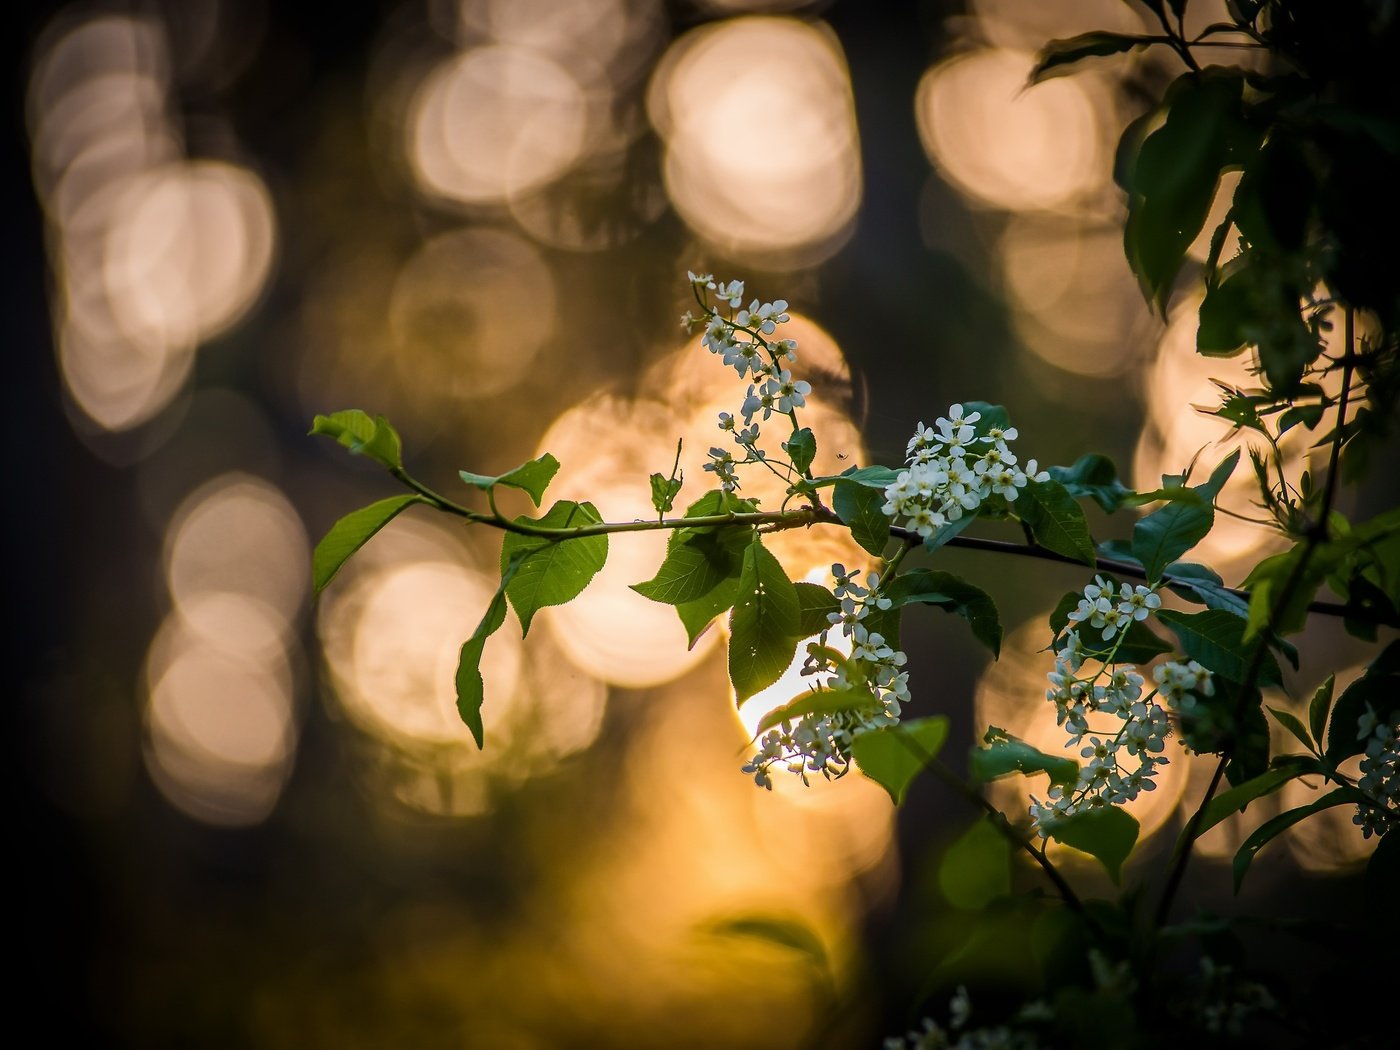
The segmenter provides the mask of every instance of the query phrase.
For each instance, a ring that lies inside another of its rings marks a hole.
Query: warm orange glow
[[[265,820],[275,805],[290,769],[297,733],[293,712],[294,679],[285,648],[286,622],[260,602],[225,593],[203,593],[172,611],[152,641],[146,660],[147,768],[164,795],[178,809],[206,823],[247,826]]]
[[[278,489],[249,475],[231,474],[214,479],[192,494],[175,514],[167,535],[165,557],[167,585],[177,606],[213,595],[226,594],[258,601],[284,622],[290,622],[298,611],[308,586],[309,543],[298,515]],[[198,612],[191,611],[191,619],[198,624]]]
[[[590,89],[611,95],[610,89],[634,78],[651,54],[662,27],[660,5],[650,0],[578,0],[564,5],[552,0],[460,0],[459,15],[463,40],[485,39],[535,52],[556,61]]]
[[[1033,60],[1031,53],[986,48],[956,56],[928,71],[916,92],[916,115],[925,151],[946,178],[967,196],[1006,210],[1059,209],[1088,197],[1106,185],[1107,171],[1104,137],[1091,89],[1083,80],[1063,78],[1024,88]]]
[[[536,248],[514,234],[492,229],[470,229],[444,234],[427,243],[402,267],[394,283],[389,305],[389,324],[396,352],[391,359],[401,385],[415,392],[417,401],[472,401],[495,396],[518,382],[530,369],[541,346],[554,333],[556,292],[553,277]]]
[[[468,50],[430,72],[417,92],[407,126],[408,153],[421,187],[437,197],[466,204],[492,203],[542,185],[563,174],[580,155],[584,143],[586,100],[575,79],[562,66],[538,52],[510,46],[494,45]]]
[[[322,599],[318,628],[339,705],[372,740],[372,760],[365,771],[384,793],[409,807],[446,816],[465,816],[487,810],[495,781],[515,782],[552,770],[561,758],[590,746],[600,730],[607,694],[602,684],[570,664],[539,617],[524,643],[513,613],[486,645],[481,664],[485,701],[481,710],[487,746],[479,752],[457,710],[454,681],[462,643],[474,632],[494,590],[494,582],[469,558],[456,533],[422,520],[399,519],[362,551]]]
[[[1035,50],[1051,39],[1066,38],[1091,30],[1104,30],[1128,34],[1154,31],[1133,9],[1119,0],[1076,0],[1072,3],[1027,3],[1023,0],[972,0],[970,7],[978,35],[999,47]],[[1085,64],[1085,70],[1094,68],[1091,61]]]
[[[1198,485],[1231,450],[1263,439],[1259,435],[1233,431],[1232,424],[1196,410],[1195,406],[1212,408],[1220,404],[1222,395],[1211,379],[1244,389],[1256,385],[1248,370],[1250,358],[1246,352],[1233,358],[1205,358],[1195,353],[1198,299],[1190,298],[1178,304],[1159,343],[1157,357],[1144,378],[1148,419],[1136,448],[1131,486],[1143,490],[1159,486],[1163,473],[1180,473],[1200,453],[1191,482]],[[1218,513],[1211,533],[1190,553],[1189,558],[1206,563],[1225,576],[1244,571],[1257,560],[1287,547],[1287,540],[1275,530]],[[1253,518],[1259,518],[1257,482],[1246,453],[1219,497],[1218,505]],[[1301,462],[1300,441],[1307,432],[1297,427],[1283,447],[1296,450],[1293,465]]]
[[[658,362],[650,372],[649,388],[661,389],[674,412],[674,437],[683,439],[681,463],[695,495],[715,484],[703,468],[711,446],[730,446],[730,438],[716,427],[719,412],[737,413],[747,386],[722,360],[702,346],[698,338]],[[813,469],[814,474],[837,474],[854,464],[865,464],[865,447],[849,412],[850,367],[832,336],[809,319],[793,312],[781,335],[799,343],[793,373],[811,382],[814,390],[799,413],[800,422],[821,436]],[[853,541],[848,530],[824,527],[771,534],[764,540],[795,580],[815,569],[825,572],[834,561],[850,565],[870,564],[874,559]],[[784,504],[787,486],[772,472],[747,467],[740,495],[758,501],[761,509],[777,509]],[[761,448],[776,459],[783,455],[780,444],[792,431],[788,418],[774,417],[762,424]]]
[[[106,240],[104,278],[122,330],[130,339],[168,345],[199,342],[223,331],[246,311],[265,282],[272,261],[274,228],[271,202],[260,180],[247,170],[219,162],[195,162],[158,169],[134,181],[116,211]]]
[[[185,384],[195,346],[230,327],[247,312],[268,279],[275,247],[275,222],[270,198],[261,180],[246,169],[218,161],[185,162],[179,130],[167,111],[168,61],[165,34],[157,21],[109,16],[81,21],[46,47],[37,61],[28,96],[36,185],[55,234],[56,343],[67,393],[87,424],[114,431],[136,427],[162,411]]]
[[[702,660],[715,642],[713,634],[706,635],[688,652],[686,633],[672,607],[651,601],[630,589],[630,585],[652,578],[665,556],[666,536],[658,531],[610,537],[607,563],[580,597],[567,605],[548,610],[546,615],[569,659],[603,681],[636,688],[654,685],[682,676]],[[551,451],[563,464],[550,496],[593,501],[605,520],[632,520],[651,516],[649,473],[668,470],[675,453],[673,417],[656,403],[630,403],[611,396],[599,396],[579,404],[555,421],[540,442],[539,451]],[[703,493],[703,480],[695,479],[682,490],[681,506]]]
[[[1039,215],[1015,215],[1008,220],[1000,242],[999,259],[1018,335],[1029,350],[1057,368],[1075,375],[1106,377],[1121,375],[1137,364],[1141,342],[1134,332],[1147,313],[1123,256],[1120,234],[1103,227],[1090,228],[1072,219]]]
[[[140,425],[165,408],[182,389],[193,367],[194,355],[185,348],[145,347],[113,333],[95,334],[71,317],[57,332],[59,363],[67,392],[86,419],[106,430],[119,431]]]
[[[649,94],[649,115],[666,142],[665,177],[668,194],[686,223],[707,241],[733,257],[774,268],[814,265],[830,255],[847,237],[862,195],[859,152],[848,70],[834,37],[819,26],[791,19],[751,17],[724,21],[692,31],[675,42],[656,70]]]
[[[174,606],[150,644],[146,662],[147,768],[169,802],[192,817],[213,824],[244,825],[259,823],[272,812],[289,772],[297,736],[294,714],[294,620],[306,595],[309,548],[299,517],[277,487],[245,474],[229,474],[210,481],[187,497],[168,525],[165,547],[166,583]]]
[[[454,683],[461,644],[472,634],[485,611],[493,590],[484,578],[461,565],[448,562],[418,561],[367,574],[331,607],[326,651],[340,685],[340,698],[356,721],[374,732],[412,741],[471,743],[469,732],[457,713]],[[500,721],[521,672],[518,627],[513,631],[503,628],[485,649],[481,664],[487,695],[495,701],[482,707],[487,733]]]

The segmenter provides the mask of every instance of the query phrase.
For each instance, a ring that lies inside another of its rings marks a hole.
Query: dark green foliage
[[[1051,466],[1048,471],[1052,479],[1062,484],[1069,493],[1078,498],[1092,498],[1105,511],[1111,513],[1117,511],[1132,491],[1122,484],[1117,475],[1116,467],[1109,457],[1097,454],[1085,454],[1069,467]]]
[[[1087,58],[1121,54],[1150,42],[1149,38],[1100,31],[1083,33],[1071,38],[1051,40],[1039,53],[1029,78],[1031,85],[1054,76],[1062,75],[1071,71],[1069,67]]]
[[[1120,808],[1113,806],[1101,806],[1056,822],[1049,827],[1050,838],[1089,854],[1099,860],[1115,883],[1120,882],[1122,865],[1136,843],[1140,830],[1140,822]]]
[[[1050,550],[1091,566],[1095,560],[1094,546],[1083,511],[1064,485],[1054,479],[1041,482],[1030,481],[1020,493],[1014,504],[1017,514],[1030,529],[1037,543]]]
[[[962,617],[968,621],[975,637],[990,649],[994,656],[999,656],[1003,632],[995,603],[987,593],[950,573],[924,569],[916,569],[898,576],[886,586],[885,593],[896,609],[909,604],[921,604],[939,607]]]
[[[895,726],[866,732],[857,737],[852,746],[852,752],[863,774],[885,788],[895,805],[902,803],[910,783],[938,754],[947,738],[949,720],[940,716],[921,719],[908,719]]]
[[[1052,783],[1072,785],[1078,780],[1079,763],[1068,757],[1046,754],[996,726],[991,726],[983,737],[984,747],[974,748],[971,754],[971,771],[976,780],[989,781],[1013,773],[1028,775],[1042,772],[1048,775]]]
[[[832,506],[838,516],[850,528],[852,536],[865,550],[878,557],[882,554],[889,540],[890,532],[890,522],[881,509],[885,501],[883,491],[846,479],[840,479],[835,482],[832,498]]]

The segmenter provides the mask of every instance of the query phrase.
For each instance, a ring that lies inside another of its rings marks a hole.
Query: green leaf
[[[1175,634],[1184,652],[1215,673],[1236,683],[1243,683],[1252,660],[1255,645],[1244,641],[1245,621],[1227,611],[1210,609],[1195,613],[1183,613],[1172,610],[1159,610],[1157,618]],[[1257,674],[1257,684],[1280,685],[1282,680],[1279,666],[1271,654],[1264,653]]]
[[[967,619],[975,637],[990,649],[994,656],[998,658],[1003,634],[996,605],[987,593],[950,573],[925,569],[916,569],[895,577],[883,590],[895,609],[910,604],[924,604],[938,607]]]
[[[1271,740],[1269,724],[1262,711],[1262,696],[1256,688],[1247,692],[1225,688],[1217,690],[1216,702],[1220,711],[1233,722],[1233,728],[1226,739],[1233,742],[1233,749],[1225,770],[1226,780],[1235,787],[1266,772],[1269,767]]]
[[[1054,479],[1041,482],[1029,482],[1019,495],[1014,505],[1016,513],[1030,529],[1037,543],[1050,550],[1092,566],[1095,562],[1095,550],[1083,511],[1064,485]]]
[[[1269,434],[1263,420],[1258,411],[1258,406],[1268,401],[1261,395],[1251,395],[1222,383],[1217,380],[1212,380],[1223,394],[1222,403],[1213,414],[1234,424],[1235,428],[1248,428],[1263,434]]]
[[[578,596],[604,565],[608,550],[607,536],[601,535],[558,540],[507,532],[503,543],[501,556],[502,570],[519,560],[507,594],[521,622],[523,635],[528,632],[533,616],[540,608],[563,604]],[[541,519],[517,518],[517,522],[559,528],[576,527],[600,522],[601,518],[593,504],[557,501]]]
[[[676,611],[688,635],[688,649],[693,649],[699,639],[718,616],[730,610],[737,599],[739,591],[739,577],[735,576],[723,581],[704,596],[675,606]]]
[[[1202,228],[1213,201],[1220,173],[1227,167],[1240,165],[1257,146],[1259,135],[1244,122],[1241,102],[1243,75],[1240,70],[1211,70],[1183,75],[1167,90],[1165,121],[1132,149],[1142,127],[1130,128],[1123,139],[1134,156],[1117,171],[1130,193],[1124,241],[1127,258],[1149,299],[1163,310],[1187,250]]]
[[[735,549],[731,538],[717,536],[714,531],[703,532],[696,530],[693,534],[669,545],[665,559],[652,580],[632,585],[632,589],[652,600],[673,605],[679,605],[699,599],[710,593],[723,581],[738,574],[743,552]]]
[[[1236,449],[1219,464],[1206,482],[1188,489],[1169,487],[1154,493],[1138,494],[1138,498],[1165,499],[1172,500],[1167,506],[1142,519],[1135,525],[1132,542],[1133,554],[1143,567],[1151,583],[1158,583],[1166,567],[1201,540],[1212,528],[1214,512],[1213,502],[1238,464],[1240,454]]]
[[[1134,526],[1132,544],[1133,553],[1143,565],[1150,582],[1158,583],[1166,566],[1195,545],[1208,534],[1213,524],[1213,508],[1210,502],[1192,490],[1183,490],[1179,496],[1167,505],[1139,520]]]
[[[1081,33],[1071,38],[1052,40],[1039,51],[1028,81],[1032,85],[1054,76],[1069,72],[1070,66],[1090,57],[1104,57],[1122,53],[1151,43],[1150,37],[1131,36],[1101,31]]]
[[[790,664],[799,639],[800,607],[797,591],[778,561],[762,544],[756,533],[744,554],[737,596],[731,616],[731,634],[729,654],[729,671],[739,704],[778,679]]]
[[[1103,806],[1055,822],[1048,829],[1050,837],[1063,844],[1089,854],[1101,862],[1115,884],[1120,883],[1122,866],[1136,843],[1140,829],[1140,822],[1117,806]]]
[[[1234,888],[1237,893],[1254,858],[1265,845],[1284,831],[1312,814],[1340,805],[1360,803],[1367,801],[1367,796],[1352,787],[1339,787],[1311,804],[1285,812],[1268,821],[1253,832],[1245,841],[1237,853],[1233,862]]]
[[[484,733],[480,710],[484,702],[484,686],[480,671],[480,663],[485,643],[504,622],[507,610],[506,591],[527,553],[518,552],[507,564],[498,587],[486,611],[475,632],[462,646],[455,678],[458,714],[471,733],[479,749],[484,748]]]
[[[801,428],[793,433],[783,445],[793,466],[799,473],[804,474],[808,472],[815,457],[816,451],[816,440],[810,428]]]
[[[1240,352],[1250,341],[1251,328],[1257,324],[1253,299],[1252,275],[1246,270],[1235,273],[1217,285],[1209,287],[1200,307],[1197,334],[1197,352],[1204,356],[1215,357],[1230,357]],[[1228,401],[1216,414],[1228,417],[1225,410],[1235,403]],[[1240,425],[1254,425],[1247,417]],[[1259,425],[1253,428],[1263,431],[1263,427]]]
[[[858,736],[852,744],[851,751],[863,774],[885,788],[895,805],[901,804],[910,783],[937,755],[947,738],[948,722],[947,717],[935,716],[930,718],[906,720],[895,726],[866,732]]]
[[[1194,563],[1177,561],[1167,565],[1163,575],[1171,590],[1183,598],[1205,605],[1209,608],[1222,610],[1242,618],[1247,617],[1249,607],[1247,600],[1224,586],[1222,578],[1208,567]]]
[[[719,550],[731,552],[732,564],[729,575],[704,594],[676,605],[676,612],[687,632],[689,645],[692,649],[716,617],[730,609],[734,605],[739,593],[739,571],[744,553],[753,531],[745,525],[720,527],[700,527],[675,530],[668,542],[668,554],[682,544],[691,544],[719,559]],[[749,513],[757,508],[753,502],[716,489],[704,494],[687,508],[684,518],[708,517],[728,513]]]
[[[1249,609],[1247,621],[1247,636],[1254,637],[1272,621],[1275,631],[1286,634],[1301,630],[1307,620],[1307,608],[1322,583],[1325,573],[1321,560],[1314,554],[1299,574],[1294,572],[1306,552],[1308,543],[1305,539],[1291,549],[1266,558],[1256,564],[1244,581],[1244,585],[1250,592]],[[1292,580],[1287,602],[1279,607],[1277,595]]]
[[[402,469],[401,441],[398,434],[383,416],[371,417],[360,409],[338,411],[329,415],[315,415],[311,435],[323,434],[332,437],[353,453],[366,455],[391,469]]]
[[[1324,411],[1323,404],[1306,404],[1293,406],[1281,414],[1278,425],[1280,436],[1297,425],[1302,424],[1309,430],[1314,430],[1321,421]]]
[[[1400,675],[1369,670],[1367,674],[1353,682],[1339,697],[1334,708],[1328,733],[1326,756],[1336,763],[1364,751],[1366,740],[1359,738],[1359,721],[1369,707],[1385,724],[1394,724],[1400,720]]]
[[[924,547],[926,551],[933,552],[949,542],[953,538],[960,534],[976,520],[976,515],[965,515],[956,520],[949,522],[937,529],[924,540]]]
[[[683,479],[678,477],[670,477],[654,472],[650,477],[651,498],[653,507],[659,514],[663,515],[671,511],[674,506],[674,500],[683,484]]]
[[[722,514],[752,513],[758,507],[753,501],[737,497],[720,489],[715,489],[704,494],[687,508],[684,518],[710,517]],[[695,530],[679,530],[673,537],[672,542],[681,542],[689,535],[693,535]],[[736,531],[747,536],[749,531],[748,526],[733,526]]]
[[[831,485],[840,480],[848,480],[868,487],[884,490],[897,480],[899,472],[890,468],[878,465],[849,468],[840,475],[823,476],[813,479],[813,484],[817,487]]]
[[[824,586],[805,582],[798,582],[794,584],[799,599],[799,624],[798,633],[801,638],[811,637],[829,629],[832,625],[828,618],[829,614],[839,612],[840,606],[833,593]]]
[[[1326,725],[1333,698],[1335,683],[1335,674],[1331,674],[1314,693],[1309,705],[1309,724],[1313,738],[1321,745],[1323,743]]]
[[[551,454],[547,453],[499,476],[488,476],[476,474],[463,470],[459,471],[459,475],[466,484],[488,491],[498,485],[519,489],[527,493],[536,506],[540,506],[545,490],[559,469],[559,463]]]
[[[1116,512],[1122,505],[1125,498],[1133,491],[1124,486],[1118,478],[1115,465],[1110,458],[1097,454],[1085,454],[1069,467],[1052,466],[1047,470],[1052,479],[1062,484],[1071,495],[1077,498],[1092,498],[1106,513]]]
[[[710,924],[708,932],[721,936],[748,938],[765,942],[791,951],[804,958],[816,970],[825,975],[829,973],[829,963],[825,946],[813,928],[800,920],[760,914],[753,914],[718,920]]]
[[[1316,763],[1291,760],[1240,784],[1214,797],[1206,807],[1196,831],[1197,838],[1236,812],[1243,812],[1251,802],[1273,793],[1291,780],[1316,770]],[[1178,850],[1184,845],[1185,828],[1178,842]]]
[[[976,413],[979,417],[972,425],[977,436],[986,437],[993,428],[1005,431],[1010,428],[1010,418],[1005,406],[974,400],[963,402],[964,420]]]
[[[316,546],[313,556],[313,574],[315,590],[317,595],[328,585],[348,559],[392,519],[410,505],[427,502],[418,495],[404,495],[381,500],[355,511],[337,521]]]
[[[1309,752],[1314,750],[1313,742],[1309,737],[1307,731],[1299,719],[1288,711],[1268,706],[1267,709],[1281,725],[1291,733]]]
[[[1053,783],[1072,785],[1078,781],[1079,763],[1071,758],[1046,754],[994,725],[985,734],[984,741],[988,746],[974,749],[971,753],[970,771],[975,779],[985,782],[1013,773],[1028,775],[1045,772]]]
[[[993,901],[1011,894],[1011,845],[988,819],[979,819],[945,850],[939,865],[938,880],[940,890],[955,908],[979,912]]]
[[[882,491],[842,478],[835,483],[832,499],[833,509],[839,518],[849,527],[853,538],[866,550],[877,557],[882,555],[890,535],[890,521],[882,511],[885,499]]]
[[[824,715],[873,708],[877,702],[869,689],[855,688],[834,689],[818,689],[805,691],[786,703],[767,713],[759,722],[758,731],[759,735],[786,722],[792,722],[810,714]]]

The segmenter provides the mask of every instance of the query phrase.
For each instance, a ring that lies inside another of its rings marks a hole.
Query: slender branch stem
[[[1029,855],[1043,871],[1067,907],[1082,917],[1098,931],[1098,924],[1074,890],[1042,850],[1036,848],[1029,838],[1016,829],[999,809],[939,759],[930,757],[927,767],[943,782],[975,806],[985,811],[996,830],[1009,842]]]
[[[755,526],[771,532],[821,525],[845,526],[834,512],[824,506],[804,507],[794,510],[721,514],[682,518],[641,519],[623,522],[600,522],[581,526],[559,527],[537,525],[529,521],[474,511],[445,498],[400,470],[391,470],[392,475],[440,510],[476,523],[484,524],[518,534],[561,540],[619,533],[729,526]],[[1025,557],[1084,568],[1083,562],[1032,543],[959,535],[946,541],[949,547]],[[1137,565],[1116,559],[1096,558],[1092,568],[1121,577],[1146,580],[1146,572]],[[1357,615],[1340,603],[1315,600],[1309,604],[1308,611],[1338,617]],[[908,551],[923,541],[916,531],[897,527],[891,527],[891,535],[905,543]],[[1245,601],[1249,601],[1250,591],[1234,588],[1221,588]],[[1324,501],[1324,509],[1330,513],[1331,499]],[[1169,584],[1174,578],[1165,573],[1163,580]]]
[[[1308,530],[1303,549],[1271,607],[1262,637],[1256,644],[1235,704],[1235,723],[1243,715],[1245,704],[1258,679],[1267,649],[1266,639],[1275,632],[1278,620],[1304,576],[1308,563],[1329,534],[1328,522],[1339,481],[1339,459],[1345,436],[1345,426],[1354,362],[1354,311],[1348,306],[1345,315],[1345,355],[1337,420],[1329,457],[1329,466],[1318,519]],[[1207,808],[1212,800],[1235,750],[1236,741],[1230,739],[1224,746],[1205,794],[1188,822],[1178,847],[1156,911],[1157,926],[1165,924],[1184,875]]]

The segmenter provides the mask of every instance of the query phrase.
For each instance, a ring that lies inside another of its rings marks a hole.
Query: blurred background
[[[1181,295],[1166,322],[1148,314],[1123,258],[1111,156],[1120,129],[1176,71],[1148,55],[1022,90],[1037,46],[1091,28],[1138,31],[1140,16],[1118,0],[808,3],[797,0],[386,0],[325,7],[250,0],[81,1],[26,6],[13,37],[8,417],[17,613],[20,961],[47,1024],[102,1046],[872,1046],[953,980],[946,966],[990,900],[1036,881],[991,844],[958,839],[973,817],[959,798],[921,781],[900,813],[862,778],[763,793],[738,771],[765,696],[734,713],[719,626],[689,652],[674,613],[625,589],[655,572],[664,540],[615,537],[606,569],[578,602],[543,615],[524,643],[513,620],[486,648],[486,751],[477,752],[452,706],[455,654],[489,601],[500,539],[414,510],[373,540],[317,603],[309,592],[310,547],[339,515],[396,490],[382,472],[305,433],[314,414],[353,406],[388,416],[403,433],[411,472],[448,491],[458,467],[491,475],[547,450],[564,464],[551,495],[593,500],[610,519],[649,514],[647,474],[667,471],[683,437],[684,503],[700,496],[716,412],[737,406],[744,391],[680,329],[688,268],[746,280],[752,296],[789,299],[824,469],[900,459],[911,428],[970,398],[1008,405],[1025,455],[1053,464],[1102,450],[1136,488],[1231,448],[1223,428],[1190,408],[1216,402],[1211,377],[1244,382],[1244,362],[1194,358],[1194,301]],[[946,550],[939,561],[994,593],[1009,635],[994,667],[958,622],[918,618],[906,628],[917,714],[948,714],[955,763],[989,721],[1051,748],[1061,741],[1044,694],[1046,614],[1082,573]],[[1288,834],[1250,888],[1256,903],[1353,874],[1367,849],[1343,809]],[[1149,874],[1210,773],[1182,758],[1139,803]],[[1311,626],[1287,705],[1362,656],[1336,624]],[[1276,541],[1264,530],[1225,519],[1198,553],[1232,583]],[[835,534],[786,535],[777,550],[794,579],[866,557]],[[1239,827],[1228,821],[1204,840],[1197,892],[1224,907]],[[1091,894],[1111,888],[1089,864],[1063,857]],[[1024,806],[1020,784],[996,785],[1000,805]],[[992,954],[977,964],[995,975],[1024,964]]]

